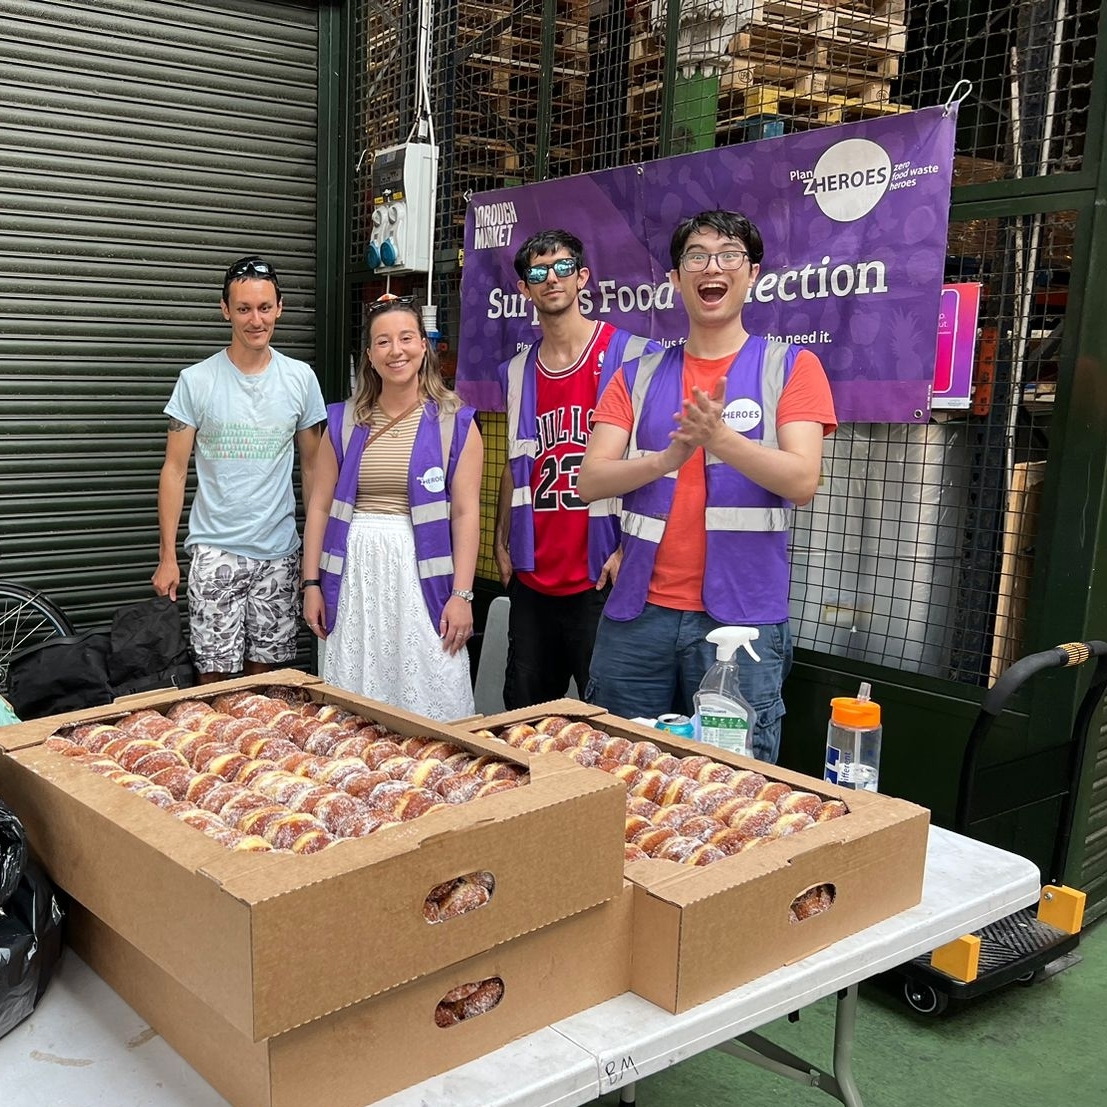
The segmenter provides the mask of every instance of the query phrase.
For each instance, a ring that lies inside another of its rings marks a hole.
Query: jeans
[[[722,625],[702,611],[680,611],[647,604],[640,616],[627,622],[601,618],[593,653],[587,699],[622,717],[655,716],[670,712],[694,715],[693,696],[706,672],[716,660],[716,646],[705,639],[706,634]],[[753,754],[757,759],[775,763],[779,755],[781,723],[785,711],[780,688],[792,664],[792,641],[788,622],[758,625],[759,637],[752,645],[761,660],[757,663],[742,649],[737,654],[741,692],[757,713],[753,734]]]

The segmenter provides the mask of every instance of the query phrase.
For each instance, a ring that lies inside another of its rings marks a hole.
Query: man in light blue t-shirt
[[[202,684],[242,671],[257,674],[293,661],[296,651],[299,548],[292,477],[294,444],[299,449],[305,505],[310,493],[315,458],[326,416],[318,381],[308,364],[287,357],[269,345],[283,307],[275,268],[254,255],[231,264],[224,278],[221,308],[232,329],[229,347],[182,371],[166,409],[170,427],[158,491],[160,545],[158,566],[151,580],[155,591],[175,600],[180,580],[176,543],[189,464],[195,447],[197,490],[190,513],[186,549],[189,553],[188,594],[192,653]]]

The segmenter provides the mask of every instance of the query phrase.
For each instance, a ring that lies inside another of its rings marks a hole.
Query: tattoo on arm
[[[189,429],[189,424],[186,423],[174,417],[169,417],[168,422],[168,430],[171,432]]]

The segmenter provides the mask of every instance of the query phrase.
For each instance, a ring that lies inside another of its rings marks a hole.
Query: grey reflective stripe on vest
[[[524,375],[525,368],[530,348],[527,347],[515,355],[508,364],[507,377],[507,393],[505,404],[507,419],[508,459],[522,456],[536,457],[538,445],[536,438],[519,439],[518,433]]]
[[[439,412],[438,417],[442,451],[442,464],[444,475],[449,471],[451,452],[456,420],[453,412],[447,412],[441,404],[438,404]]]
[[[763,428],[761,445],[771,448],[778,448],[777,419],[778,408],[784,385],[784,369],[786,356],[790,348],[790,344],[777,340],[769,340],[766,344],[761,370],[762,388],[762,418]],[[718,456],[705,451],[705,461],[707,465],[724,464]],[[748,528],[744,527],[738,529],[784,529],[773,527],[764,528],[758,527]]]
[[[513,487],[511,501],[512,508],[529,505],[532,501],[531,489],[529,485],[518,487]]]
[[[588,513],[590,517],[598,516],[603,517],[614,515],[618,515],[621,509],[621,497],[613,497],[605,499],[593,501],[588,506]]]
[[[452,574],[454,569],[453,561],[451,556],[443,556],[434,558],[424,559],[417,562],[418,575],[422,579],[443,576]]]
[[[622,535],[640,539],[655,544],[659,543],[663,535],[666,524],[665,519],[648,516],[634,512],[624,511],[621,520]]]
[[[319,567],[322,571],[336,575],[341,575],[344,564],[344,557],[328,553],[324,551],[320,557]]]
[[[643,356],[640,360],[631,395],[632,409],[635,413],[627,448],[626,457],[642,456],[637,443],[637,432],[644,406],[644,399],[650,383],[655,372],[665,354],[665,350]]]
[[[730,531],[753,532],[785,531],[789,529],[789,511],[783,508],[751,507],[742,508],[722,507],[707,507],[705,511],[705,531]]]
[[[645,352],[651,340],[638,336],[631,336],[627,341],[624,348],[622,359],[622,363],[641,357]]]
[[[341,441],[342,441],[343,457],[347,454],[355,423],[354,412],[355,409],[354,400],[351,396],[344,402]]]
[[[425,504],[411,506],[410,511],[411,518],[414,525],[451,518],[450,503],[446,500]]]

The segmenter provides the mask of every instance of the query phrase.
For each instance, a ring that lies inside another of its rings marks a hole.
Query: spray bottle
[[[739,648],[743,648],[755,662],[761,660],[750,644],[759,637],[759,630],[748,627],[721,627],[707,634],[706,639],[717,646],[716,662],[706,673],[694,697],[696,712],[694,722],[698,739],[745,756],[752,756],[752,734],[756,719],[756,712],[740,692],[738,665],[734,656]]]
[[[869,683],[861,683],[857,697],[836,697],[831,700],[832,713],[828,729],[824,779],[848,788],[877,791],[882,732],[880,706],[870,699],[871,689]]]

